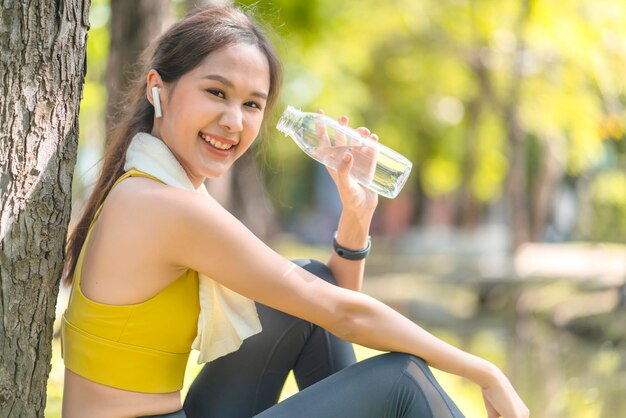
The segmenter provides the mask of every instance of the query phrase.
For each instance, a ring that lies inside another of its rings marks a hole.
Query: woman
[[[335,239],[335,249],[327,267],[317,262],[289,262],[265,245],[203,191],[204,179],[220,177],[251,146],[277,99],[282,69],[271,45],[255,24],[235,7],[203,9],[181,20],[159,38],[135,98],[105,155],[102,174],[81,218],[68,243],[66,282],[73,282],[72,293],[62,324],[62,346],[66,367],[63,407],[63,417],[213,417],[257,416],[262,417],[456,417],[462,414],[435,381],[426,364],[467,378],[481,386],[489,416],[527,417],[528,411],[504,375],[492,364],[444,343],[378,301],[359,293],[369,244],[368,231],[378,197],[350,180],[351,157],[332,175],[344,204]],[[179,397],[185,366],[191,345],[200,349],[201,358],[210,361],[192,387],[183,411]],[[297,368],[301,392],[273,407],[285,373],[291,366]],[[392,352],[354,365],[347,344],[332,335],[373,348]],[[297,342],[284,342],[285,331],[304,324],[309,333]],[[286,357],[287,369],[268,372],[267,364]],[[287,346],[285,354],[276,356],[277,345]],[[289,345],[299,346],[295,355]]]

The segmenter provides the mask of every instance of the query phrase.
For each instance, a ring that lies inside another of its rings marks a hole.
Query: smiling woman
[[[168,117],[155,119],[151,133],[164,141],[181,164],[196,188],[207,178],[215,178],[224,174],[236,159],[246,152],[257,136],[262,123],[270,85],[270,71],[267,57],[254,45],[240,43],[225,47],[209,55],[195,68],[181,77],[174,83],[165,83],[155,68],[150,70],[147,77],[148,92],[157,86],[163,112]],[[149,92],[149,100],[154,100]]]
[[[66,367],[63,406],[63,417],[303,417],[461,417],[461,412],[435,380],[427,364],[480,383],[490,416],[525,417],[529,413],[504,375],[490,363],[444,343],[383,304],[359,292],[369,245],[368,233],[378,195],[350,180],[352,157],[349,153],[339,168],[330,172],[344,205],[328,263],[309,260],[288,261],[273,251],[207,194],[203,181],[224,175],[251,146],[273,108],[281,82],[281,65],[271,45],[252,19],[235,7],[204,8],[182,19],[159,38],[136,89],[128,115],[111,138],[98,183],[68,243],[65,282],[73,286],[62,324],[62,351]],[[199,361],[207,363],[192,385],[182,409],[180,396],[186,363],[192,348],[199,350]],[[350,341],[391,353],[356,363]],[[276,405],[283,383],[292,368],[301,392]],[[365,128],[358,128],[361,135],[376,137]]]

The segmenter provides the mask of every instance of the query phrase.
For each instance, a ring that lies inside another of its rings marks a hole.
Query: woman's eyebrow
[[[224,77],[220,75],[216,74],[210,74],[203,77],[209,79],[217,81],[229,87],[229,88],[233,88],[235,87],[233,83],[231,81]],[[254,96],[267,100],[267,94],[262,92],[256,91],[251,93],[252,96]]]

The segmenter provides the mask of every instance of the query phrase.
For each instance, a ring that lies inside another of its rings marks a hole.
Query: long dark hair
[[[75,228],[71,231],[67,242],[64,275],[63,282],[67,285],[71,284],[79,255],[90,225],[98,208],[103,202],[115,182],[124,172],[125,155],[132,138],[139,132],[151,132],[153,125],[154,109],[146,97],[146,77],[149,69],[155,69],[165,83],[174,82],[199,65],[207,55],[222,48],[235,44],[244,43],[257,46],[267,58],[270,71],[270,86],[265,111],[265,121],[268,120],[277,99],[282,80],[282,66],[273,46],[256,21],[244,11],[232,6],[201,8],[184,17],[165,32],[145,51],[143,57],[144,67],[130,91],[125,108],[125,115],[110,134],[103,157],[102,172]]]

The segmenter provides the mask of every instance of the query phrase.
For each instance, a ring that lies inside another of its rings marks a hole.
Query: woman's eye
[[[244,104],[247,106],[261,110],[263,108],[256,102],[251,101]]]
[[[207,89],[207,93],[208,92],[216,96],[221,98],[225,98],[225,95],[223,91],[215,89]]]

